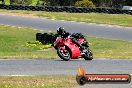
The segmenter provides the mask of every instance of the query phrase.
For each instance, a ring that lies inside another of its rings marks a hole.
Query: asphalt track
[[[132,74],[132,60],[123,60],[119,59],[115,60],[105,59],[97,60],[99,59],[95,59],[91,61],[79,60],[64,61],[60,60],[0,60],[0,75],[53,75],[58,74],[73,75],[77,74],[77,70],[80,65],[86,70],[86,72],[90,74],[90,73],[94,74],[95,73],[102,74],[100,73],[106,74],[108,73],[113,74],[111,73],[117,74],[121,74],[119,73],[126,74]]]
[[[78,68],[80,65],[86,70],[87,74],[131,74],[132,72],[132,60],[113,60],[109,59],[105,60],[105,59],[100,60],[96,59],[95,61],[95,59],[91,61],[79,60],[66,61],[58,60],[0,60],[0,75],[3,76],[25,76],[47,75],[66,75],[76,75],[77,73]],[[73,88],[106,88],[132,88],[132,83],[128,84],[87,84],[83,86],[78,86]]]
[[[80,65],[86,69],[86,72],[92,74],[90,73],[97,74],[121,74],[119,73],[126,74],[132,74],[132,60],[113,60],[109,59],[109,60],[102,59],[102,60],[95,59],[91,61],[79,60],[68,61],[68,62],[60,60],[0,60],[0,74],[1,76],[5,76],[10,75],[8,76],[24,75],[53,75],[57,74],[73,75],[77,74],[77,69],[79,66]],[[58,21],[46,19],[36,18],[19,17],[19,16],[13,17],[15,16],[10,16],[0,15],[0,24],[4,24],[8,25],[26,27],[31,27],[36,29],[40,29],[47,30],[55,31],[57,27],[61,26],[65,27],[67,31],[74,32],[80,32],[90,35],[88,36],[93,36],[106,38],[115,39],[121,40],[132,41],[132,28],[119,27],[102,25],[91,24],[83,23],[72,22],[62,21]],[[79,86],[75,88],[78,88],[123,88],[132,88],[132,84],[131,83],[129,84],[113,84],[89,84],[81,87]]]
[[[24,17],[16,16],[0,15],[0,24],[4,24],[9,25],[25,27],[29,27],[37,29],[47,30],[52,31],[56,31],[56,27],[57,28],[61,26],[65,28],[66,30],[73,33],[74,32],[80,32],[86,34],[90,35],[88,36],[93,36],[107,38],[121,40],[132,41],[132,27],[128,28],[124,27],[119,27],[115,26],[105,25],[99,24],[101,25],[94,24],[82,23],[74,22],[62,21],[46,19],[38,18],[34,18]]]

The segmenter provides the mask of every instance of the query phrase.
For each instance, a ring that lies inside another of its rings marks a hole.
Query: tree
[[[112,6],[112,4],[113,0],[92,0],[94,4],[98,7],[107,7]]]
[[[29,5],[32,3],[32,0],[15,0],[15,4],[18,4]]]
[[[132,6],[132,0],[126,0],[126,5],[131,6]]]
[[[125,5],[132,6],[132,0],[92,0],[94,4],[98,7],[113,7],[120,8]]]
[[[0,1],[2,1],[2,4],[5,4],[5,0],[1,0]]]
[[[125,1],[127,0],[113,0],[113,2],[112,6],[116,8],[121,8],[125,5]]]
[[[47,2],[44,0],[38,0],[37,3],[37,5],[43,5],[44,6],[49,4],[49,2]]]
[[[80,7],[87,7],[91,8],[95,7],[92,1],[90,0],[84,0],[80,1],[77,1],[75,4],[75,6]]]
[[[10,0],[10,4],[14,4],[15,2],[15,0]]]
[[[77,1],[80,1],[78,0],[40,0],[45,2],[48,3],[46,2],[50,3],[47,5],[56,6],[74,6]]]

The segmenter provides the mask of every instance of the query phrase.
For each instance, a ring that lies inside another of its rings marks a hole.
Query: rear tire
[[[84,57],[85,60],[92,60],[93,58],[93,54],[91,50],[89,49],[86,50],[89,51],[85,53],[83,57]]]
[[[57,51],[58,56],[62,59],[66,61],[69,61],[71,57],[71,54],[68,48],[65,47],[65,51],[67,52],[64,56],[64,52],[60,52],[62,51],[61,48],[58,48]]]

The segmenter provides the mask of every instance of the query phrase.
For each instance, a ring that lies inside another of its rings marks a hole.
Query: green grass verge
[[[89,40],[87,40],[91,43],[90,47],[92,50],[94,54],[94,57],[99,58],[104,58],[102,57],[107,58],[115,58],[126,59],[124,58],[128,59],[132,59],[132,42],[130,42],[118,40],[105,39],[99,38],[89,38]]]
[[[132,27],[132,15],[120,14],[112,14],[96,13],[74,13],[58,12],[51,12],[35,11],[27,11],[11,10],[0,10],[0,12],[4,12],[9,13],[18,14],[19,12],[19,16],[21,13],[21,15],[25,15],[29,14],[27,15],[31,14],[35,16],[49,18],[49,19],[62,20],[72,21],[81,22],[92,23],[103,24],[118,25],[123,26],[127,26]]]
[[[17,59],[29,59],[33,58],[35,59],[40,58],[38,59],[47,58],[55,58],[51,56],[55,55],[55,53],[52,49],[51,52],[47,51],[42,51],[40,50],[46,49],[52,47],[49,45],[43,45],[38,42],[35,42],[35,37],[36,33],[40,32],[41,31],[31,29],[29,28],[20,28],[16,27],[4,26],[0,26],[0,58],[3,59],[10,59],[8,58]],[[49,54],[50,52],[50,56]]]
[[[50,45],[44,45],[40,44],[37,42],[35,42],[35,35],[37,32],[41,32],[38,30],[34,30],[30,28],[22,28],[7,26],[2,26],[1,24],[0,29],[0,58],[3,59],[45,59],[45,58],[49,59],[60,58],[57,55],[55,50],[53,49],[45,50],[45,49],[50,47]],[[107,39],[91,37],[88,37],[88,42],[89,40],[91,50],[93,51],[95,59],[96,58],[125,58],[132,59],[132,42],[123,41]],[[30,44],[26,44],[29,42],[31,42]]]
[[[33,76],[23,77],[25,76],[21,77],[16,77],[18,76],[14,77],[0,77],[0,88],[67,88],[72,87],[76,85],[77,85],[75,78],[75,76],[71,76],[59,75],[54,76],[56,75],[52,76]]]

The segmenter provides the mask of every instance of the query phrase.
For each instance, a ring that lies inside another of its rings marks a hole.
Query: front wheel
[[[91,50],[89,49],[87,49],[87,52],[85,52],[84,56],[83,56],[85,60],[92,60],[93,58],[93,54]]]
[[[58,56],[62,59],[66,61],[70,60],[71,57],[69,49],[68,49],[65,47],[60,47],[62,48],[58,48],[57,51]]]

